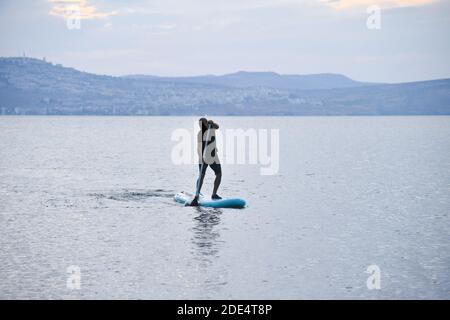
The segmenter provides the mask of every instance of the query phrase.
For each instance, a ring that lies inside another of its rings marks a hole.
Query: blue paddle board
[[[198,202],[200,206],[204,207],[221,208],[235,208],[239,209],[245,207],[246,203],[243,199],[233,198],[227,199],[213,200],[205,199],[201,195]],[[175,195],[174,198],[175,201],[184,205],[189,205],[193,199],[193,195],[185,192],[180,192]]]

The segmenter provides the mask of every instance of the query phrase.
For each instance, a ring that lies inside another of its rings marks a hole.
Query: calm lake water
[[[280,130],[280,159],[278,175],[262,176],[258,165],[223,165],[221,196],[244,198],[249,205],[243,210],[182,207],[173,201],[174,193],[181,191],[193,191],[197,172],[196,165],[174,165],[171,160],[173,129],[184,128],[192,131],[196,119],[187,117],[0,117],[0,299],[55,299],[67,298],[198,299],[252,299],[359,298],[363,299],[424,298],[450,299],[450,117],[215,117],[222,128],[260,128]],[[381,290],[369,290],[365,282],[369,276],[365,271],[371,264],[380,267]],[[78,266],[81,272],[81,286],[78,291],[67,288],[68,266]],[[209,168],[203,192],[207,195],[211,193],[213,176]]]

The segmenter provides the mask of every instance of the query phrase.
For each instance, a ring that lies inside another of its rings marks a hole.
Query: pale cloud
[[[423,5],[437,2],[441,0],[244,0],[180,0],[143,0],[136,3],[131,1],[127,5],[121,12],[132,14],[136,13],[143,14],[147,13],[156,14],[190,16],[196,16],[209,15],[212,13],[230,13],[235,14],[242,12],[260,9],[300,7],[308,9],[317,6],[326,5],[336,9],[348,9],[350,8],[377,5],[383,8],[406,7]],[[78,2],[78,0],[68,0],[69,2],[73,1]]]
[[[95,6],[88,4],[87,0],[49,0],[53,5],[53,6],[49,13],[51,15],[60,16],[66,19],[73,17],[74,13],[79,14],[79,19],[83,20],[102,19],[107,18],[118,13],[117,11],[105,12],[99,12]]]
[[[375,0],[377,1],[371,0],[319,0],[326,3],[334,8],[339,9],[346,9],[354,7],[363,6],[367,6],[376,5],[384,8],[405,7],[416,6],[429,4],[438,0]]]

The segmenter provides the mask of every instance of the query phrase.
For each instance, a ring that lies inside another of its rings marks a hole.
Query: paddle
[[[205,159],[208,143],[210,139],[211,133],[211,129],[212,125],[208,123],[207,134],[207,138],[205,143],[205,147],[202,154],[202,161],[198,181],[197,179],[197,184],[195,196],[191,203],[190,202],[190,206],[198,206],[198,198],[200,194],[200,182],[201,180],[204,176],[203,170],[205,163]],[[202,138],[203,140],[203,135]]]

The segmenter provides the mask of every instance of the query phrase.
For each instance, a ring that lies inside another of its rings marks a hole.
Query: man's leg
[[[220,185],[221,181],[222,174],[221,169],[221,165],[216,163],[210,165],[214,172],[215,172],[215,176],[214,185],[212,196],[213,199],[219,199],[221,198],[217,195],[217,191]]]

